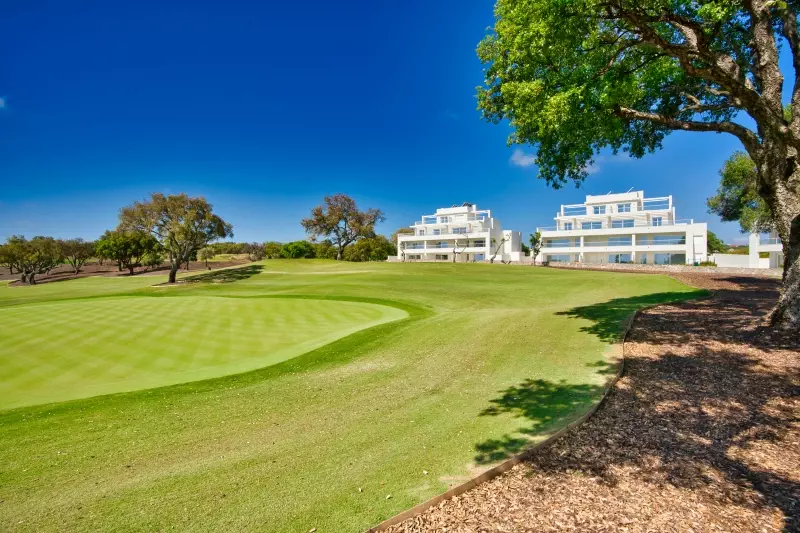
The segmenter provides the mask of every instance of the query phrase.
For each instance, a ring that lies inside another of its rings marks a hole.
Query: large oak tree
[[[312,239],[328,238],[337,249],[337,260],[342,260],[345,247],[361,238],[370,238],[375,236],[374,227],[376,223],[385,220],[382,211],[378,209],[369,209],[361,212],[352,198],[344,194],[337,194],[324,197],[324,204],[313,208],[310,217],[302,220],[301,224]]]
[[[480,43],[477,54],[486,65],[486,85],[478,89],[479,107],[489,121],[509,120],[513,128],[510,143],[529,143],[538,147],[537,161],[541,177],[556,187],[585,179],[594,155],[602,148],[626,151],[638,158],[659,148],[665,136],[673,130],[723,133],[736,136],[757,166],[758,192],[774,214],[776,228],[784,244],[785,264],[781,297],[771,315],[772,324],[797,328],[800,321],[800,112],[784,118],[784,98],[798,111],[800,104],[800,39],[797,23],[799,1],[744,0],[740,1],[634,0],[497,0],[495,30]],[[781,42],[792,59],[791,72],[782,73],[778,59]],[[790,78],[790,94],[783,95],[784,75]],[[747,127],[740,117],[748,117],[756,127]]]
[[[181,264],[188,263],[198,251],[214,240],[233,236],[232,226],[213,212],[212,206],[202,197],[190,197],[184,194],[166,196],[160,193],[152,193],[150,200],[135,202],[130,206],[123,208],[120,213],[120,230],[141,231],[152,234],[161,244],[168,253],[171,264],[168,283],[174,283]]]

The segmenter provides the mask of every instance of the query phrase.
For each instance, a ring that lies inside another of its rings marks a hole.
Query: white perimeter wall
[[[710,260],[716,263],[718,267],[745,268],[770,268],[770,258],[758,258],[758,265],[756,266],[750,264],[750,258],[748,255],[734,254],[722,254],[718,253],[709,255]]]

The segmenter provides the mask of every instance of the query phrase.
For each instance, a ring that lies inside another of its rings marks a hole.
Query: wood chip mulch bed
[[[725,275],[675,274],[676,278],[692,285],[713,290],[714,298],[652,308],[641,313],[632,327],[625,350],[626,371],[596,414],[572,433],[505,474],[389,529],[393,532],[674,531],[704,531],[745,532],[800,531],[800,345],[797,332],[770,335],[758,323],[777,298],[778,281]]]

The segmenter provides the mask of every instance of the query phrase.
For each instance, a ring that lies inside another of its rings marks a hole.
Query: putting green
[[[77,300],[17,306],[1,309],[0,351],[0,408],[9,408],[175,384],[243,372],[279,363],[365,328],[406,317],[406,312],[392,307],[361,302],[288,298],[134,297]]]

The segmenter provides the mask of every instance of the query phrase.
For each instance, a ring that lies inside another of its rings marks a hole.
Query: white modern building
[[[435,214],[426,215],[412,225],[413,234],[398,234],[398,261],[439,261],[472,262],[488,261],[495,256],[495,261],[516,262],[523,260],[520,232],[503,230],[499,220],[493,217],[490,210],[479,210],[475,204],[465,203],[454,207],[437,209]]]
[[[555,218],[556,226],[539,228],[543,242],[538,261],[553,262],[577,262],[594,264],[609,263],[666,264],[691,264],[707,260],[707,224],[677,219],[672,197],[645,198],[643,190],[623,193],[611,193],[603,195],[588,195],[584,204],[562,205]]]
[[[749,267],[752,268],[766,267],[776,269],[782,269],[784,264],[783,246],[781,241],[776,232],[760,234],[758,233],[751,233],[749,237]],[[760,253],[769,253],[768,263],[766,265],[766,260],[760,260]]]

